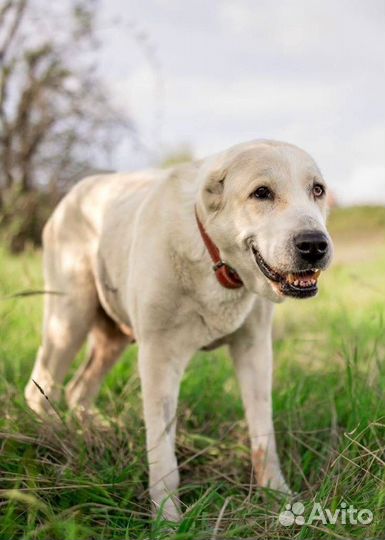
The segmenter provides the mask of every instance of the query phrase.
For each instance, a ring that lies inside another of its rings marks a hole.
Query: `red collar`
[[[242,287],[243,283],[236,271],[222,261],[218,247],[214,243],[205,230],[198,216],[196,208],[195,209],[195,214],[197,223],[201,236],[206,247],[214,264],[212,267],[219,283],[224,287],[230,289],[234,289]]]

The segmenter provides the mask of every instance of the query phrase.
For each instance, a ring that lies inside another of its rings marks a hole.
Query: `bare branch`
[[[39,4],[28,0],[29,8],[26,12],[27,0],[9,0],[0,11],[0,34],[5,36],[0,68],[0,183],[8,187],[18,186],[23,191],[54,188],[62,190],[65,183],[72,181],[83,168],[95,168],[95,160],[108,153],[117,134],[125,132],[127,138],[133,134],[133,128],[124,115],[110,104],[108,96],[94,69],[91,56],[74,54],[74,35],[78,35],[83,47],[94,43],[94,28],[95,6],[87,0],[71,0],[67,13],[69,23],[60,29],[60,39],[50,33],[49,20],[57,21],[57,4],[52,4],[39,13]]]
[[[16,4],[14,11],[14,17],[12,22],[6,35],[3,43],[0,47],[1,52],[0,55],[0,62],[5,65],[6,61],[6,57],[9,50],[12,44],[14,38],[22,22],[25,11],[27,4],[27,0],[19,0]],[[2,10],[0,14],[0,24],[4,20],[4,16],[9,9],[15,5],[15,2],[9,2]]]

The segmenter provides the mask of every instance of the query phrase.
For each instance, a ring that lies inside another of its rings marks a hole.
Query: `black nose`
[[[301,259],[307,262],[315,263],[321,260],[327,253],[329,245],[327,237],[324,233],[317,231],[305,231],[294,237],[294,242],[296,250]]]

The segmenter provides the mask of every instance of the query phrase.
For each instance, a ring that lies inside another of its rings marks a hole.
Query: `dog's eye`
[[[322,197],[325,193],[325,189],[323,185],[317,183],[316,185],[315,183],[312,189],[312,192],[314,196],[314,197],[318,198]]]
[[[259,186],[250,196],[253,198],[264,200],[269,199],[273,199],[273,193],[268,187],[264,186]]]

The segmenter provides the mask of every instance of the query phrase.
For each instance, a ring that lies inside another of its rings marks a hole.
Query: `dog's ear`
[[[209,173],[206,180],[204,184],[203,193],[203,201],[207,209],[214,211],[220,209],[222,202],[222,197],[224,189],[224,184],[227,170],[223,169],[219,169]]]

